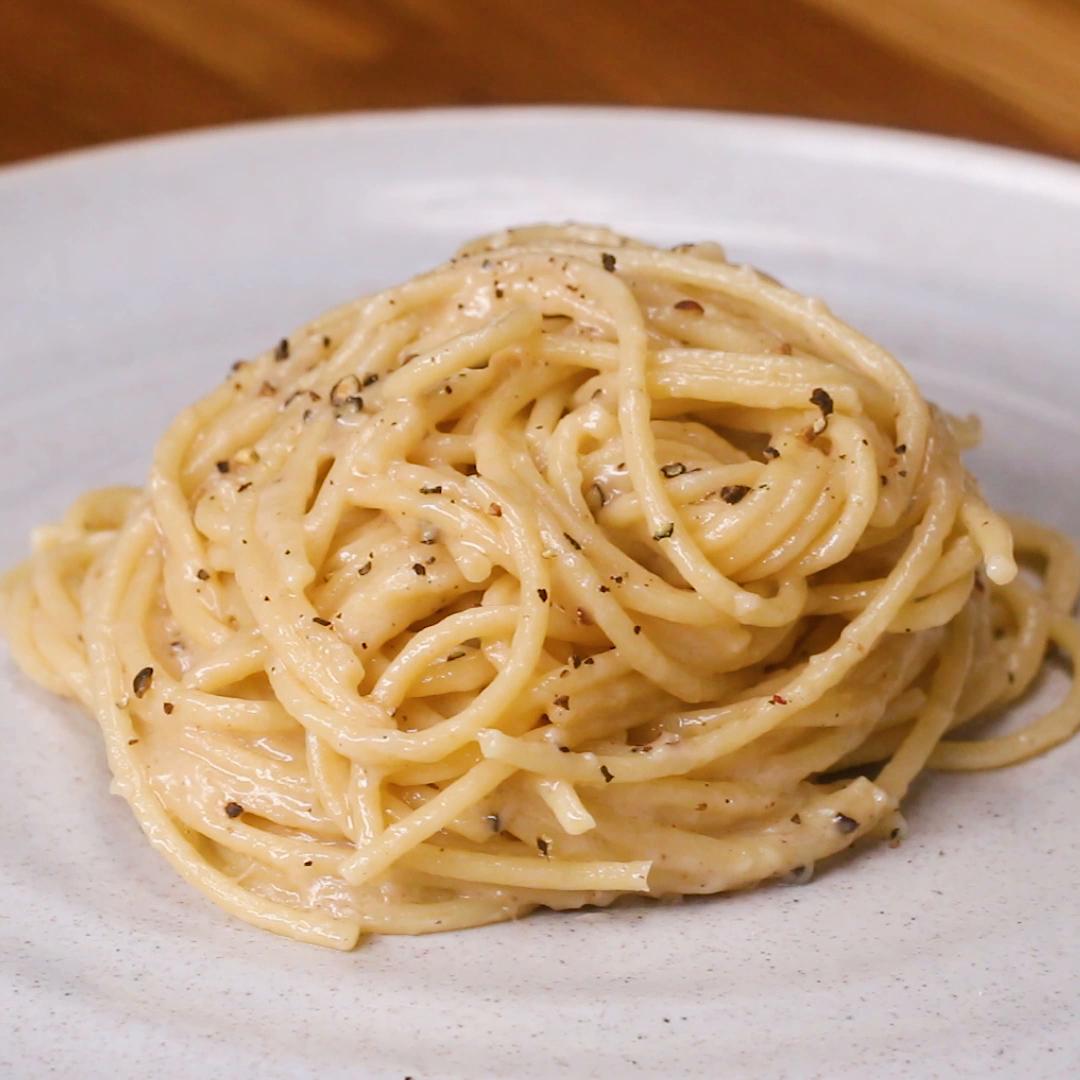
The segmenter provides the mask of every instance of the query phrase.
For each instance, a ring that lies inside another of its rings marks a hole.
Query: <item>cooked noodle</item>
[[[810,300],[702,244],[661,251],[590,227],[522,229],[477,241],[436,271],[333,311],[232,372],[222,386],[180,415],[160,441],[145,489],[111,488],[82,497],[59,525],[38,531],[31,559],[4,579],[0,600],[15,659],[40,684],[77,700],[100,721],[116,786],[153,844],[185,878],[246,921],[302,940],[348,948],[364,933],[417,933],[490,923],[535,909],[605,905],[622,895],[714,893],[811,872],[814,864],[866,836],[900,836],[899,802],[924,766],[975,770],[1022,760],[1068,738],[1080,720],[1076,682],[1058,707],[1020,732],[968,741],[950,731],[1023,695],[1053,644],[1074,665],[1080,562],[1068,541],[1033,522],[1002,518],[987,506],[958,456],[978,432],[929,405],[897,360]],[[1013,542],[1040,574],[1017,576]]]

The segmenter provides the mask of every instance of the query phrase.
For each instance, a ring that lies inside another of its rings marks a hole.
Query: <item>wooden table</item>
[[[807,115],[935,131],[1080,158],[1080,0],[413,0],[0,0],[0,160],[9,161],[93,143],[203,125],[323,111],[411,106],[549,102],[669,105]]]

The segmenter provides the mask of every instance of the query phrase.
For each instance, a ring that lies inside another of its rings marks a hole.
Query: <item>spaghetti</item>
[[[511,919],[532,909],[607,905],[619,896],[716,893],[787,875],[805,879],[814,864],[866,837],[899,837],[901,800],[922,768],[982,769],[1025,759],[1069,737],[1080,721],[1076,682],[1058,707],[1023,730],[984,739],[956,739],[953,729],[1019,698],[1055,645],[1074,665],[1080,633],[1070,614],[1080,588],[1080,562],[1068,541],[1029,520],[1006,521],[987,506],[959,458],[978,430],[928,405],[898,361],[811,301],[705,244],[659,250],[592,227],[535,227],[482,238],[437,270],[331,312],[230,373],[223,385],[180,415],[159,443],[145,489],[111,488],[82,497],[59,525],[38,531],[31,559],[4,579],[0,599],[15,659],[40,684],[77,700],[100,722],[115,782],[150,841],[185,878],[241,919],[294,938],[348,949],[364,933],[418,933]],[[1012,542],[1041,572],[1018,577]]]

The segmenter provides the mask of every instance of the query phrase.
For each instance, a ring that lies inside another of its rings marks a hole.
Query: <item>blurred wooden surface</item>
[[[824,117],[941,132],[1080,158],[1080,0],[507,0],[0,0],[0,160],[9,161],[99,142],[217,123],[334,110],[501,103],[616,103],[702,107]]]

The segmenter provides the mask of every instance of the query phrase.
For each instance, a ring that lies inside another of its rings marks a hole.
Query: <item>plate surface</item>
[[[924,137],[782,120],[644,111],[539,109],[346,116],[201,133],[84,153],[0,171],[0,566],[24,556],[27,532],[88,486],[143,479],[154,439],[174,412],[220,380],[228,365],[336,302],[424,269],[480,230],[539,219],[598,220],[659,243],[712,237],[796,287],[827,298],[834,310],[893,349],[943,405],[982,414],[988,436],[972,461],[991,499],[1079,534],[1080,169],[1073,165]],[[350,955],[301,946],[234,922],[186,886],[145,843],[124,803],[107,795],[108,777],[95,726],[75,710],[30,687],[0,649],[0,729],[6,758],[0,805],[0,1072],[98,1077],[482,1077],[1077,1076],[1080,1046],[1074,991],[1080,966],[1080,836],[1075,825],[1080,739],[1042,759],[994,774],[927,776],[909,804],[912,836],[900,849],[868,848],[801,888],[776,887],[704,902],[556,916],[450,935],[373,941]]]

